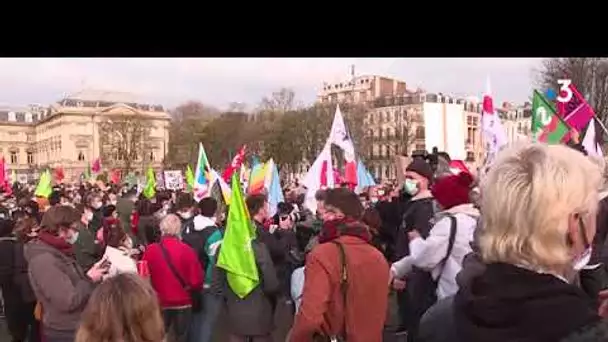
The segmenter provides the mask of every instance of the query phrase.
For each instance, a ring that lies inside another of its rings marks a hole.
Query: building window
[[[150,161],[154,161],[154,152],[150,152],[149,155],[149,159]]]
[[[475,161],[475,157],[473,152],[467,152],[467,154],[466,161],[469,162],[473,162]]]
[[[85,159],[85,157],[82,151],[80,151],[78,155],[78,161],[84,161]]]
[[[27,152],[27,163],[30,164],[34,164],[34,156],[32,152]]]
[[[16,164],[18,162],[18,158],[17,153],[18,152],[12,151],[10,153],[10,160],[11,164]]]

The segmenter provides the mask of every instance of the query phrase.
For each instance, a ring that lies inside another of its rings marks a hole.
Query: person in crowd
[[[375,247],[386,257],[386,246],[387,244],[380,234],[380,228],[382,224],[381,218],[379,212],[375,208],[371,207],[365,209],[361,218],[361,222],[368,226],[371,236],[370,243]]]
[[[424,304],[419,306],[420,310],[412,318],[420,320],[424,313],[439,299],[454,295],[458,289],[456,281],[456,276],[462,268],[463,258],[472,251],[471,244],[479,215],[479,211],[470,203],[469,194],[473,179],[471,175],[463,172],[457,175],[449,175],[438,179],[431,190],[442,211],[437,214],[436,222],[427,238],[423,239],[415,229],[409,233],[411,254],[392,265],[391,270],[392,276],[398,278],[406,278],[414,266],[424,270],[430,271],[431,282],[433,286],[428,288],[426,293],[420,290],[418,301]],[[417,336],[417,325],[412,321],[407,334]]]
[[[276,304],[284,304],[291,305],[289,293],[289,279],[291,275],[290,253],[297,245],[297,241],[295,233],[288,219],[288,215],[282,215],[286,222],[272,233],[264,228],[264,223],[269,217],[269,206],[266,195],[253,195],[246,198],[247,207],[256,227],[256,233],[260,241],[266,245],[270,253],[275,268],[282,285],[280,296]]]
[[[153,289],[141,278],[133,274],[121,274],[105,281],[95,289],[84,311],[75,342],[113,342],[117,341],[132,342],[165,342],[164,326],[158,301]]]
[[[177,197],[176,201],[175,210],[175,214],[180,218],[182,225],[182,233],[186,234],[194,230],[194,220],[195,216],[193,215],[194,207],[195,202],[190,193],[180,193]]]
[[[155,216],[156,209],[154,203],[146,199],[138,200],[137,206],[138,220],[138,226],[137,230],[138,242],[145,246],[160,241],[160,237],[161,233],[159,229],[159,224],[160,220]]]
[[[37,299],[41,303],[43,314],[43,335],[46,342],[62,342],[73,341],[80,317],[90,295],[94,288],[95,283],[99,282],[107,271],[109,266],[106,260],[99,261],[85,273],[76,261],[73,246],[77,241],[79,233],[77,226],[80,217],[74,208],[67,206],[54,206],[44,214],[38,238],[29,242],[25,247],[25,257],[28,263],[28,270],[30,283]]]
[[[368,193],[367,192],[363,192],[359,194],[359,199],[364,209],[368,208],[371,204],[370,203],[370,198]]]
[[[50,206],[62,205],[61,200],[62,194],[58,189],[54,189],[51,193],[48,198]]]
[[[89,224],[93,218],[93,211],[88,207],[82,204],[78,204],[75,209],[80,216],[77,223],[78,237],[76,242],[74,245],[74,250],[77,262],[84,269],[89,269],[101,258],[101,246],[96,242],[92,232],[89,228]]]
[[[102,207],[103,209],[103,204],[101,196],[97,193],[91,193],[87,198],[86,202],[89,207],[93,212],[93,217],[89,224],[89,227],[94,234],[96,234],[98,230],[102,227],[103,218],[103,214]]]
[[[24,244],[30,240],[33,232],[37,229],[37,222],[33,219],[27,218],[20,221],[13,232],[14,222],[9,219],[0,219],[0,286],[4,303],[4,312],[8,330],[13,342],[39,341],[39,326],[34,317],[34,310],[36,303],[36,299],[29,282],[27,270],[27,263],[24,257]]]
[[[295,314],[299,311],[301,304],[305,280],[305,266],[301,266],[293,271],[291,278],[291,297],[294,302],[295,306]],[[318,244],[318,240],[314,240],[311,244],[307,245],[305,251],[305,255],[308,255],[313,248]]]
[[[197,298],[193,298],[194,293],[201,291],[203,284],[203,272],[197,256],[192,248],[180,240],[181,223],[177,215],[169,214],[160,223],[161,238],[160,242],[149,245],[141,259],[147,262],[150,274],[151,283],[157,294],[162,310],[166,331],[178,342],[187,342],[194,303],[197,306]]]
[[[210,196],[202,199],[199,203],[199,215],[195,216],[193,222],[194,225],[192,230],[185,231],[183,237],[184,242],[193,248],[197,255],[202,268],[205,272],[205,278],[202,292],[203,304],[203,310],[193,315],[193,320],[191,326],[190,341],[197,342],[207,342],[211,341],[214,328],[221,310],[222,298],[211,291],[210,290],[214,268],[216,263],[216,258],[218,249],[222,242],[223,231],[218,225],[216,221],[216,216],[218,204],[216,200]]]
[[[585,267],[591,257],[591,246],[596,230],[597,201],[601,178],[598,167],[583,155],[563,145],[526,144],[501,151],[481,184],[481,230],[479,234],[479,253],[485,265],[485,271],[470,278],[469,283],[461,285],[447,314],[454,318],[450,341],[558,341],[582,330],[592,329],[606,313],[604,300],[600,308],[573,282],[577,272]]]
[[[323,217],[323,227],[319,237],[319,245],[308,254],[305,267],[305,280],[301,306],[298,312],[291,333],[290,342],[311,341],[316,334],[330,338],[340,337],[347,341],[378,342],[382,340],[382,333],[387,310],[389,267],[382,254],[370,244],[371,238],[368,227],[360,222],[363,209],[357,195],[345,188],[326,190]]]
[[[137,236],[131,227],[131,217],[135,210],[135,204],[137,196],[137,191],[134,189],[129,189],[124,195],[117,199],[116,208],[120,220],[123,227],[129,235],[133,238]]]
[[[409,233],[416,230],[422,238],[427,238],[432,226],[431,220],[434,216],[435,206],[433,197],[430,188],[433,178],[433,171],[430,165],[422,158],[415,157],[406,168],[404,190],[411,198],[403,209],[402,220],[395,237],[393,246],[389,243],[389,249],[393,251],[390,261],[395,262],[410,254],[409,243]],[[398,292],[399,307],[401,320],[399,329],[399,333],[416,329],[421,316],[432,303],[427,302],[429,289],[434,289],[434,284],[429,272],[416,267],[408,274],[408,287],[403,291]],[[404,286],[398,278],[393,284],[398,288]],[[407,337],[412,338],[410,333]]]
[[[262,242],[260,233],[260,223],[265,219],[263,211],[266,211],[267,203],[264,196],[258,196],[256,200],[248,198],[247,203],[250,208],[256,209],[254,223],[258,226],[256,237],[251,243],[259,275],[260,283],[252,292],[242,299],[232,291],[228,283],[225,271],[217,266],[213,268],[213,277],[211,291],[224,299],[226,314],[225,319],[229,334],[227,342],[269,342],[273,340],[271,335],[274,328],[274,321],[273,308],[275,299],[280,287],[276,272],[269,249],[266,244]]]

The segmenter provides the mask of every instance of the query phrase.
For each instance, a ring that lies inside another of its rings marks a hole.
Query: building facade
[[[528,142],[532,141],[531,121],[532,111],[531,104],[527,102],[521,106],[515,106],[509,103],[505,102],[502,107],[497,109],[507,136],[508,143],[511,144],[519,142]]]
[[[355,77],[349,81],[330,83],[324,82],[321,90],[317,96],[317,101],[321,103],[326,103],[343,102],[345,101],[358,103],[372,101],[380,97],[388,96],[403,95],[408,93],[405,82],[391,78],[375,75],[365,75]]]
[[[431,151],[433,147],[437,147],[439,151],[446,151],[455,159],[463,159],[473,168],[479,166],[483,159],[483,147],[481,139],[481,104],[438,94],[428,93],[419,91],[401,96],[392,96],[376,99],[368,115],[366,123],[371,143],[369,150],[359,154],[364,156],[366,165],[377,179],[397,179],[393,155],[410,155],[414,152]]]
[[[124,160],[112,151],[120,147],[109,142],[116,142],[116,135],[120,137],[121,131],[119,127],[108,125],[115,122],[123,124],[127,118],[132,121],[136,120],[146,127],[144,141],[137,148],[140,155],[134,156],[130,166],[132,170],[140,170],[149,165],[160,169],[167,150],[168,138],[169,116],[161,105],[143,103],[134,99],[132,95],[125,93],[90,90],[86,90],[67,97],[46,107],[38,105],[21,108],[10,107],[0,108],[0,153],[5,157],[9,169],[15,170],[20,181],[36,178],[40,170],[49,167],[62,166],[67,180],[75,179],[96,159],[101,157],[103,169],[124,168]],[[137,146],[129,141],[128,145]],[[121,139],[130,139],[123,135]]]

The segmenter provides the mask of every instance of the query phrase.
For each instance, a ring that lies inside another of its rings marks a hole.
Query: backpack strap
[[[450,220],[450,232],[449,236],[447,252],[445,256],[443,258],[440,263],[441,267],[441,270],[435,282],[438,282],[442,275],[445,268],[445,266],[450,256],[454,246],[457,229],[457,221],[454,215],[449,215],[447,216]]]
[[[346,339],[346,320],[347,316],[346,309],[347,297],[348,281],[348,277],[347,264],[346,253],[343,244],[335,240],[331,242],[338,247],[340,260],[341,269],[340,274],[340,288],[343,300],[343,321],[341,329],[340,327],[342,337]]]

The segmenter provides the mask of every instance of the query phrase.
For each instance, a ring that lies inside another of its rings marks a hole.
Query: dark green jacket
[[[95,238],[91,230],[89,229],[81,223],[79,223],[79,233],[78,238],[74,246],[74,250],[76,258],[77,263],[82,267],[85,272],[97,262],[101,257],[102,249],[100,245],[95,243]]]

